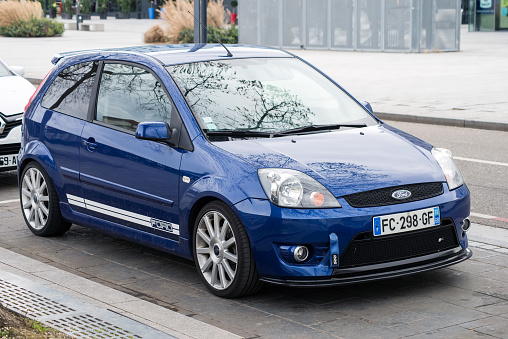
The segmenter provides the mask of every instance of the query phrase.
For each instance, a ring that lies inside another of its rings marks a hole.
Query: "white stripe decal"
[[[68,204],[80,207],[106,215],[155,229],[172,234],[180,235],[179,229],[179,225],[135,213],[93,201],[84,199],[73,195],[67,194]]]

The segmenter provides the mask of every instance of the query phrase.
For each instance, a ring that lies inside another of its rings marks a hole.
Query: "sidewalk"
[[[0,303],[11,310],[29,317],[77,338],[154,338],[166,339],[175,338],[232,339],[240,337],[231,333],[160,306],[116,290],[41,262],[0,247]]]
[[[508,131],[508,68],[506,64],[508,53],[508,32],[469,32],[464,25],[461,32],[461,52],[443,53],[381,53],[307,50],[291,50],[329,75],[359,100],[369,101],[377,115],[382,119],[386,119]],[[143,45],[143,33],[160,20],[117,20],[110,18],[106,20],[91,20],[105,25],[105,32],[73,31],[68,29],[62,37],[29,39],[0,37],[0,58],[10,65],[25,66],[27,78],[41,80],[52,67],[50,60],[55,53],[78,50]]]

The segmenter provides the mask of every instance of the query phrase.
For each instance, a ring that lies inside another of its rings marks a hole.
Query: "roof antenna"
[[[227,56],[230,57],[234,56],[232,54],[227,48],[221,41],[220,39],[208,30],[206,26],[205,26],[189,11],[187,12],[192,15],[195,20],[196,21],[210,34],[216,39],[227,52]]]

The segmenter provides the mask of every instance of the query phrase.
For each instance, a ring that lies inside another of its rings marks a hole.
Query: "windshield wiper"
[[[357,128],[366,127],[366,124],[328,124],[326,125],[313,125],[305,126],[293,129],[282,131],[281,131],[274,133],[275,136],[280,135],[296,134],[301,133],[317,131],[335,130],[344,127]]]
[[[247,137],[270,138],[274,136],[274,133],[264,132],[259,131],[241,130],[223,130],[215,131],[205,130],[206,134],[209,136],[216,136],[223,137],[240,138]]]

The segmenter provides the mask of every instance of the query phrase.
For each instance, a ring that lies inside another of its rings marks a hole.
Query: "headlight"
[[[442,148],[433,148],[431,152],[434,157],[439,164],[444,174],[450,191],[462,185],[464,181],[460,171],[453,159],[452,154],[449,150]]]
[[[341,206],[335,197],[322,185],[314,179],[305,174],[295,170],[267,168],[269,169],[259,169],[258,174],[261,184],[267,196],[271,202],[280,207],[305,208],[340,208]]]

